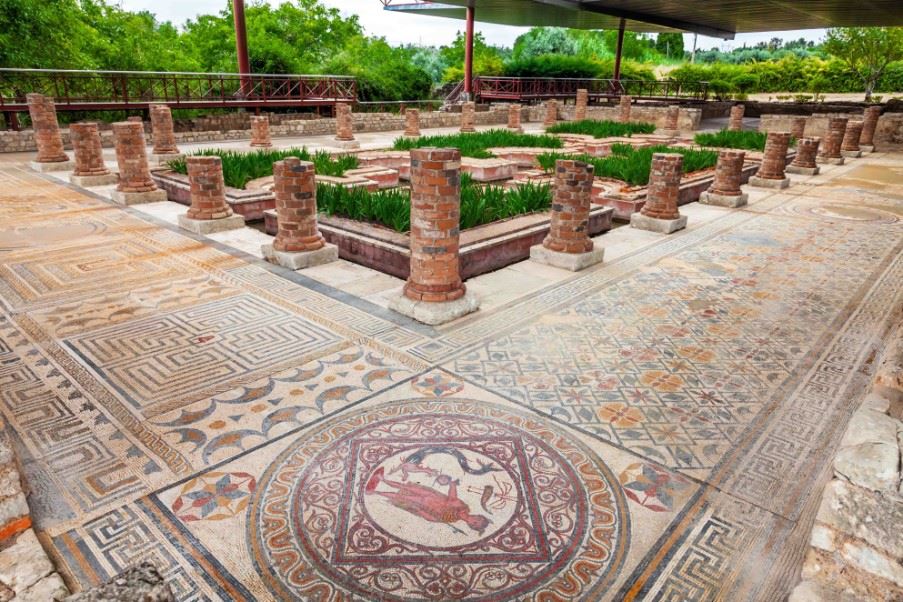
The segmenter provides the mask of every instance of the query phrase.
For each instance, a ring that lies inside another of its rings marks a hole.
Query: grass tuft
[[[312,154],[305,148],[294,148],[283,150],[258,150],[246,153],[236,151],[217,149],[205,149],[192,153],[191,156],[217,156],[221,157],[225,184],[230,187],[243,189],[249,181],[266,176],[272,175],[274,162],[293,156],[305,161],[312,161],[315,165],[316,173],[320,175],[341,176],[347,171],[358,167],[358,158],[353,155],[343,155],[333,159],[328,152],[318,151]],[[187,174],[187,164],[184,158],[168,162],[169,168],[178,173]]]
[[[612,155],[602,158],[585,155],[567,155],[559,153],[544,153],[538,157],[539,164],[546,171],[554,170],[556,159],[576,159],[594,165],[594,176],[618,179],[635,186],[648,185],[653,153],[678,153],[684,156],[683,173],[689,173],[712,167],[716,164],[718,153],[714,151],[680,148],[661,145],[637,148],[624,144],[614,144],[612,148]]]
[[[596,138],[619,137],[630,137],[633,133],[650,134],[656,130],[655,125],[650,123],[625,123],[609,121],[589,120],[584,120],[558,123],[546,129],[547,133],[562,133],[590,135]]]
[[[486,150],[495,147],[524,147],[561,148],[564,144],[556,136],[518,133],[500,129],[494,129],[486,131],[473,133],[427,136],[417,138],[410,138],[398,137],[393,144],[393,150],[408,150],[425,147],[448,148],[459,148],[463,157],[480,158],[490,158],[494,156]]]

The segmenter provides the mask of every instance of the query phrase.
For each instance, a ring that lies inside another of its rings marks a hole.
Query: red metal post
[[[469,5],[466,9],[466,25],[465,48],[464,81],[464,93],[467,100],[472,100],[473,60],[474,19],[474,7]]]
[[[250,79],[247,75],[251,73],[247,44],[246,27],[244,9],[244,0],[233,0],[233,12],[236,44],[236,48],[242,96],[247,95],[250,91]]]
[[[621,64],[626,21],[623,17],[620,20],[617,41],[616,53],[613,77],[618,88],[620,90],[620,81]]]

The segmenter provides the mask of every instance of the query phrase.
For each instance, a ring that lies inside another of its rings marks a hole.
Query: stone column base
[[[810,168],[811,167],[806,167],[798,166],[791,164],[786,167],[785,171],[793,174],[802,175],[806,175],[811,176],[820,174],[820,169],[818,166]]]
[[[654,218],[646,216],[641,213],[634,213],[631,217],[630,223],[631,227],[644,230],[665,234],[669,234],[686,227],[687,223],[687,216],[679,216],[678,218],[670,220]]]
[[[259,149],[268,149],[273,147],[273,145],[270,141],[270,143],[260,144],[262,143],[250,143],[249,146],[252,150]]]
[[[530,259],[537,262],[567,270],[576,272],[591,266],[602,262],[604,255],[604,248],[600,247],[594,247],[591,251],[580,253],[569,253],[559,252],[548,249],[542,245],[535,245],[530,248]]]
[[[477,129],[473,128],[460,128],[458,133],[475,133]]]
[[[824,164],[839,165],[843,165],[846,160],[842,157],[822,157],[818,156],[820,157],[816,157],[816,163]]]
[[[748,199],[748,194],[742,193],[739,195],[721,195],[706,191],[700,193],[699,202],[703,204],[732,208],[735,208],[747,205]]]
[[[389,309],[428,325],[437,325],[446,323],[473,312],[479,308],[479,299],[469,290],[460,298],[453,301],[439,302],[433,302],[415,301],[405,296],[402,289],[397,289],[390,298]]]
[[[297,270],[324,264],[339,260],[338,248],[336,245],[327,243],[321,248],[313,251],[303,252],[286,252],[276,251],[271,243],[262,245],[261,249],[264,256],[269,262],[280,265],[292,270]]]
[[[508,132],[522,134],[524,131],[523,127],[513,128],[507,127],[506,129]]]
[[[29,164],[32,170],[42,173],[65,171],[73,171],[75,167],[74,161],[70,160],[65,161],[55,162],[41,162],[33,161]]]
[[[874,152],[874,145],[870,145],[860,144],[860,151],[864,153],[869,153]]]
[[[751,176],[748,182],[749,185],[755,187],[775,189],[784,189],[790,186],[790,179],[786,177],[779,179],[764,178],[756,176]]]
[[[674,138],[680,136],[680,131],[675,129],[660,129],[655,131],[655,135],[670,137]]]
[[[848,158],[861,158],[862,154],[861,150],[853,151],[845,150],[841,150],[841,156]]]
[[[355,150],[360,149],[360,143],[356,140],[341,140],[335,139],[336,144],[334,145],[344,150]]]
[[[159,189],[157,190],[142,192],[124,192],[117,190],[112,191],[111,197],[113,201],[119,204],[128,206],[131,205],[168,201],[168,197],[165,190]]]
[[[422,134],[402,134],[402,137],[406,139],[410,139],[415,140],[420,138]]]
[[[181,159],[186,156],[182,153],[151,153],[150,158],[151,162],[157,165],[164,165],[170,161]]]
[[[70,183],[82,187],[102,186],[104,185],[117,184],[119,180],[119,175],[111,173],[110,174],[100,175],[70,175],[69,178]]]
[[[240,215],[235,214],[225,218],[206,220],[199,220],[188,218],[186,213],[178,216],[178,223],[179,227],[194,233],[203,235],[242,228],[245,224],[244,218]]]

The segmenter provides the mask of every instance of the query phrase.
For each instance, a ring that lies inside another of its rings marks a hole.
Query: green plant
[[[335,158],[325,151],[318,151],[312,154],[305,148],[293,148],[284,150],[259,150],[247,153],[218,149],[204,149],[190,154],[189,156],[217,156],[221,158],[225,185],[241,189],[251,180],[272,175],[272,164],[289,156],[297,157],[304,161],[313,161],[317,174],[332,176],[343,176],[345,171],[359,167],[357,157],[353,155],[342,155]],[[168,162],[169,168],[178,173],[187,174],[187,164],[184,158]]]
[[[494,185],[482,185],[473,181],[468,174],[461,173],[461,193],[460,226],[462,230],[499,220],[548,209],[551,204],[551,187],[547,184],[525,183],[512,189]],[[380,224],[398,232],[407,232],[410,228],[410,190],[398,189],[370,192],[363,188],[348,188],[331,184],[320,183],[317,188],[317,199],[318,209],[321,213]]]
[[[558,137],[547,135],[521,134],[499,129],[473,133],[429,136],[421,137],[416,139],[400,137],[394,141],[393,148],[397,150],[407,150],[424,147],[457,148],[461,151],[462,156],[477,158],[488,158],[493,156],[486,149],[496,147],[526,147],[559,148],[564,144]]]
[[[596,138],[617,137],[628,137],[635,133],[649,134],[655,132],[655,125],[648,123],[624,123],[609,121],[582,120],[558,123],[546,129],[547,133],[565,133],[590,135]]]
[[[716,147],[731,148],[762,151],[764,150],[767,134],[755,131],[742,131],[722,130],[716,133],[704,133],[696,134],[694,140],[698,145],[706,147]]]
[[[538,158],[539,164],[545,171],[553,171],[557,159],[578,159],[594,166],[594,176],[612,178],[620,180],[636,186],[641,186],[648,183],[653,153],[678,153],[684,156],[683,172],[688,173],[712,167],[717,161],[717,152],[713,151],[672,147],[660,145],[638,148],[625,144],[614,144],[612,148],[612,155],[602,158],[585,155],[567,155],[553,152],[541,154]]]

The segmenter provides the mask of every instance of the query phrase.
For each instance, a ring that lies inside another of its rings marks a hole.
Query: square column
[[[683,156],[676,153],[654,153],[652,159],[647,198],[640,213],[634,213],[631,217],[631,227],[665,234],[669,234],[686,227],[688,217],[680,215],[678,207],[679,186],[682,176]]]
[[[507,129],[512,132],[522,133],[523,129],[521,123],[521,105],[512,103],[508,107],[508,116]]]
[[[410,276],[403,289],[390,302],[389,308],[426,324],[436,325],[447,322],[477,310],[480,302],[466,287],[460,277],[459,242],[460,214],[460,151],[455,149],[422,148],[411,150],[411,187]]]
[[[575,120],[579,121],[587,119],[588,97],[588,90],[582,88],[577,90],[575,102]]]
[[[191,156],[186,159],[191,199],[191,204],[186,214],[178,216],[178,223],[181,228],[197,234],[209,234],[244,227],[244,217],[234,214],[225,200],[225,187],[221,159],[217,156]]]
[[[475,124],[475,103],[471,101],[462,102],[460,125],[459,131],[462,133],[471,133],[476,131]]]
[[[603,261],[604,248],[594,246],[594,241],[589,237],[588,228],[594,172],[593,166],[581,161],[571,160],[557,160],[553,192],[551,223],[550,231],[541,245],[530,247],[530,258],[535,261],[572,271],[578,271]]]
[[[625,95],[621,95],[619,102],[619,121],[622,123],[630,123],[632,97]]]
[[[543,125],[545,128],[555,125],[558,116],[557,101],[553,99],[545,101],[545,115]]]
[[[115,202],[125,205],[129,205],[164,201],[168,200],[167,193],[157,187],[150,175],[144,135],[144,128],[142,122],[126,121],[112,124],[115,143],[115,149],[119,172],[119,183],[116,189],[112,194],[112,198]]]

